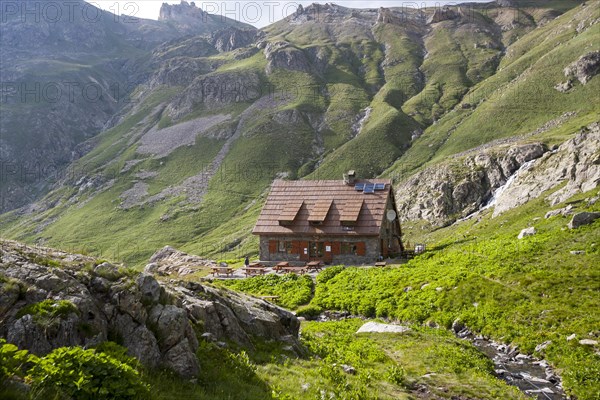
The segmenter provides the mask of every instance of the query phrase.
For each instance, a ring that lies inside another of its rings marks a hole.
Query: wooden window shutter
[[[365,256],[366,254],[366,247],[365,242],[357,242],[356,245],[356,252],[358,256]]]
[[[340,255],[341,253],[341,243],[339,242],[333,242],[332,245],[332,253],[335,255]]]
[[[270,240],[269,243],[269,253],[272,254],[276,253],[277,251],[277,241],[273,240]]]
[[[292,241],[291,248],[291,254],[300,254],[301,251],[300,247],[300,243],[297,241]]]

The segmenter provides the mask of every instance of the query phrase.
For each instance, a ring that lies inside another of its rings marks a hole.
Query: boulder
[[[94,272],[95,274],[111,281],[114,281],[118,279],[123,275],[118,271],[118,267],[108,262],[104,262],[94,267]]]
[[[451,327],[453,332],[457,333],[465,329],[465,324],[459,319],[455,319],[457,320],[454,320]]]
[[[597,340],[587,339],[583,339],[579,341],[579,344],[583,345],[592,346],[598,345],[598,341]]]
[[[536,346],[535,349],[536,352],[540,352],[544,350],[551,344],[552,344],[552,341],[546,341]]]
[[[192,379],[197,377],[200,369],[197,357],[195,355],[195,350],[188,342],[186,338],[176,344],[165,353],[163,357],[163,364],[174,371],[180,376],[184,378]]]
[[[582,226],[588,225],[592,223],[597,219],[600,218],[600,212],[582,212],[574,215],[568,225],[569,229],[576,229]]]
[[[384,324],[371,321],[364,324],[358,329],[356,333],[402,333],[406,332],[410,330],[408,327],[400,325]]]
[[[150,263],[144,268],[144,272],[149,274],[168,275],[178,275],[180,276],[192,274],[203,268],[211,268],[216,266],[216,261],[207,259],[180,251],[170,246],[165,246],[152,255],[150,259]]]
[[[357,372],[355,368],[349,365],[343,364],[342,363],[341,367],[344,372],[351,375],[356,375]]]
[[[545,219],[548,219],[559,215],[564,216],[566,216],[572,213],[573,205],[569,205],[565,207],[560,209],[548,211],[545,215]]]
[[[571,88],[572,90],[573,85],[571,80],[567,80],[566,82],[560,83],[555,86],[553,88],[562,93],[567,93]]]
[[[522,230],[521,231],[518,236],[518,239],[523,239],[524,237],[536,235],[537,231],[535,228],[536,227],[530,227]]]
[[[582,56],[576,61],[565,68],[564,73],[567,78],[573,76],[576,78],[584,85],[588,83],[600,70],[600,51],[593,51]]]
[[[142,295],[142,301],[147,303],[154,304],[158,303],[161,293],[161,288],[159,284],[155,278],[151,274],[143,273],[138,276],[136,283],[138,288]]]

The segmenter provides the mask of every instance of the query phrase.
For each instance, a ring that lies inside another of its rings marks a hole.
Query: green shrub
[[[21,309],[17,314],[17,318],[21,318],[23,316],[28,314],[33,316],[34,320],[37,322],[46,322],[56,318],[61,318],[73,313],[78,313],[79,311],[73,303],[67,300],[56,300],[48,299],[41,302],[29,304]]]
[[[405,381],[405,372],[403,368],[401,366],[397,365],[392,365],[394,366],[390,367],[387,373],[386,377],[388,381],[392,383],[400,386],[404,385]]]
[[[117,360],[122,363],[130,366],[136,368],[139,366],[139,361],[134,357],[128,355],[128,350],[127,348],[116,343],[111,341],[106,341],[101,343],[95,348],[97,352],[103,353]]]
[[[345,269],[345,267],[340,265],[341,266],[335,266],[329,267],[327,268],[317,275],[316,280],[318,284],[323,284],[325,283],[334,277]]]
[[[303,317],[310,320],[315,318],[323,312],[322,308],[316,305],[309,304],[309,305],[300,306],[296,312],[297,317]]]
[[[149,391],[147,385],[142,383],[138,372],[130,366],[108,355],[91,349],[87,350],[78,347],[68,348],[64,347],[56,349],[38,361],[36,365],[30,370],[29,377],[32,383],[32,390],[41,397],[46,395],[64,397],[79,400],[114,399],[138,399],[147,398]]]
[[[27,350],[19,350],[17,346],[6,342],[4,339],[0,339],[0,386],[8,379],[15,375],[23,377],[26,371],[26,364],[35,359],[35,356],[30,356]]]
[[[299,276],[294,274],[276,275],[267,275],[238,280],[220,281],[218,284],[234,290],[245,292],[257,296],[279,296],[278,304],[289,309],[296,309],[298,306],[309,303],[312,297],[314,284],[310,276]]]

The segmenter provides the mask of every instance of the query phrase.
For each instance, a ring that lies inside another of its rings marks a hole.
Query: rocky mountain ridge
[[[144,71],[129,104],[112,116],[104,132],[80,146],[70,167],[75,173],[60,180],[49,195],[32,205],[0,217],[0,224],[10,237],[40,243],[88,246],[111,252],[125,247],[140,267],[159,248],[175,243],[184,250],[210,258],[256,252],[256,240],[249,233],[273,178],[339,179],[343,172],[353,168],[362,177],[390,176],[398,187],[399,207],[404,218],[424,218],[439,227],[478,210],[526,163],[570,139],[582,128],[597,120],[593,98],[599,83],[593,46],[597,37],[594,3],[567,2],[536,7],[524,1],[503,6],[492,3],[425,9],[352,9],[330,4],[305,6],[283,20],[258,31],[232,26],[209,35],[172,39],[154,48],[139,66]],[[563,93],[554,87],[569,78],[572,87]],[[184,18],[176,7],[162,18]],[[202,16],[199,8],[184,4],[180,8]],[[107,232],[98,233],[94,226],[109,226]]]
[[[436,225],[445,225],[467,216],[485,207],[494,207],[494,217],[523,204],[562,184],[566,185],[546,197],[550,207],[565,201],[576,194],[593,190],[600,185],[600,155],[597,150],[600,146],[600,129],[598,123],[594,123],[580,131],[574,138],[551,150],[540,143],[498,146],[445,163],[440,164],[433,168],[424,169],[396,188],[396,198],[398,202],[400,215],[403,220],[425,220]]]
[[[128,348],[130,354],[149,367],[163,367],[172,370],[183,378],[192,379],[198,377],[199,367],[195,352],[200,340],[218,341],[223,347],[229,342],[241,347],[252,348],[257,340],[287,343],[290,352],[302,352],[297,340],[299,322],[293,314],[263,300],[197,283],[171,280],[167,282],[159,281],[150,273],[136,274],[111,264],[88,257],[45,248],[31,247],[14,242],[3,240],[0,245],[0,335],[20,347],[40,356],[62,346],[94,346],[106,340],[116,341]]]
[[[256,30],[249,25],[205,13],[196,15],[182,4],[184,11],[175,11],[161,21],[147,20],[125,15],[116,16],[82,0],[43,5],[40,1],[28,1],[8,4],[2,8],[0,27],[0,77],[2,82],[0,158],[6,167],[0,182],[0,211],[5,211],[25,205],[44,193],[65,174],[69,164],[82,155],[82,143],[102,131],[119,113],[128,111],[131,102],[130,95],[139,84],[147,80],[153,65],[145,65],[144,61],[152,51],[163,43],[189,36],[203,35],[202,41],[214,54],[219,51],[207,42],[212,34],[229,27],[237,27],[229,35],[222,33],[212,41],[221,49],[232,48],[245,40],[236,29],[246,29],[251,36]]]

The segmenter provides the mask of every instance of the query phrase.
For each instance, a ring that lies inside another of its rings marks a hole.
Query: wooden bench
[[[244,272],[246,276],[264,275],[266,272],[266,268],[264,267],[245,267],[241,269],[244,271]]]
[[[381,262],[377,262],[373,265],[375,265],[375,267],[385,267],[387,265],[386,261],[379,261]]]
[[[286,267],[282,267],[281,270],[285,273],[305,274],[308,270],[307,267],[297,267],[290,266]]]
[[[233,268],[229,267],[224,267],[219,266],[215,267],[212,267],[212,273],[213,277],[219,275],[232,276],[233,274]]]

